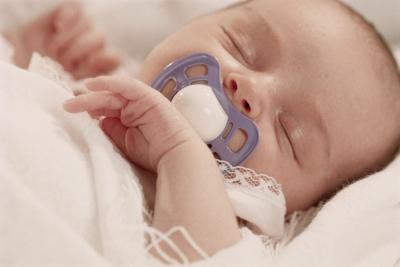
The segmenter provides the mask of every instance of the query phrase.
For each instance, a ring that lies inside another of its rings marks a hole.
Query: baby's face
[[[393,128],[390,124],[392,117],[390,97],[377,90],[381,85],[380,75],[365,52],[348,18],[330,1],[265,0],[246,3],[197,19],[161,43],[150,53],[143,66],[140,77],[149,84],[165,65],[175,60],[196,52],[204,52],[214,55],[221,64],[222,80],[228,96],[237,108],[256,123],[260,135],[259,144],[243,165],[276,178],[282,185],[287,202],[288,212],[309,207],[324,196],[333,192],[343,183],[343,177],[349,177],[359,172],[374,159],[372,155],[382,154],[387,147]]]

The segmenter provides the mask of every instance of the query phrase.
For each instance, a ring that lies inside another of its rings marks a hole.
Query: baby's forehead
[[[333,1],[305,0],[301,1],[287,0],[255,0],[239,2],[223,10],[228,17],[227,22],[235,25],[234,30],[243,37],[251,36],[245,44],[245,49],[262,51],[256,56],[262,61],[285,60],[298,69],[296,72],[292,72],[291,75],[300,75],[302,80],[322,78],[328,83],[329,77],[331,83],[336,83],[344,90],[354,84],[357,75],[350,75],[353,71],[366,76],[358,75],[359,79],[366,81],[370,80],[379,87],[388,82],[383,80],[384,75],[389,76],[392,83],[399,80],[396,62],[382,37],[362,16],[341,2]],[[317,85],[322,81],[317,80]],[[317,96],[323,98],[322,94]],[[382,75],[383,70],[386,74]]]

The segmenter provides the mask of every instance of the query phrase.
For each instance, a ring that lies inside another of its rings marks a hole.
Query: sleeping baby
[[[384,168],[392,159],[397,151],[400,134],[400,80],[397,66],[388,48],[376,30],[358,14],[338,1],[314,0],[256,0],[242,2],[211,14],[197,18],[156,46],[143,63],[138,79],[127,77],[109,76],[87,79],[86,86],[90,92],[65,102],[65,109],[73,113],[87,111],[93,116],[101,118],[101,128],[130,161],[156,174],[153,226],[164,232],[176,224],[183,225],[206,252],[213,253],[238,241],[240,236],[235,214],[254,224],[256,230],[268,232],[257,219],[240,215],[241,208],[234,204],[232,209],[233,193],[228,196],[221,178],[221,160],[217,166],[210,145],[211,141],[201,137],[198,131],[169,96],[171,92],[185,96],[189,94],[183,82],[177,79],[180,65],[193,59],[199,68],[193,68],[190,77],[201,77],[213,88],[208,91],[220,105],[233,125],[242,121],[254,129],[241,131],[224,145],[233,151],[240,150],[252,139],[254,144],[240,160],[241,170],[252,170],[252,184],[266,182],[271,175],[282,187],[269,189],[269,193],[282,190],[286,203],[286,214],[308,208],[333,194],[344,185]],[[93,34],[90,26],[75,4],[65,4],[56,11],[71,23],[54,22],[54,11],[51,20],[53,41],[42,43],[27,51],[36,50],[57,60],[77,78],[93,76],[111,71],[118,65],[119,58]],[[193,260],[199,257],[181,237],[175,237],[176,242]],[[272,217],[266,210],[258,210],[259,216]],[[161,78],[160,93],[152,87]],[[239,113],[240,120],[232,119],[230,111]],[[168,81],[173,83],[169,89]],[[221,135],[227,130],[223,127]]]

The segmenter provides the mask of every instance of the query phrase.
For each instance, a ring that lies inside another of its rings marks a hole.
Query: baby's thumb
[[[104,132],[121,151],[125,154],[127,153],[126,149],[125,138],[127,130],[125,126],[121,124],[120,120],[116,118],[106,118],[101,121],[101,125],[100,123],[101,128]]]

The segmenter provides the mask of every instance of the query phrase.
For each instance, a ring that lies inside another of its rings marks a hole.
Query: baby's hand
[[[103,130],[131,161],[147,169],[155,171],[159,162],[162,157],[181,145],[193,141],[202,143],[201,140],[181,114],[176,110],[168,100],[157,91],[137,80],[133,79],[118,77],[98,77],[100,78],[91,79],[86,82],[86,86],[92,93],[78,96],[66,102],[64,106],[66,110],[73,113],[85,111],[95,117],[102,116],[106,117],[101,122],[101,126]]]
[[[91,21],[84,13],[79,3],[75,2],[67,2],[62,4],[50,13],[38,18],[23,29],[21,36],[22,43],[26,46],[26,50],[31,53],[36,51],[45,56],[49,56],[58,62],[77,79],[95,76],[108,73],[116,68],[120,64],[120,59],[116,52],[108,47],[105,40],[104,35],[95,30]]]

